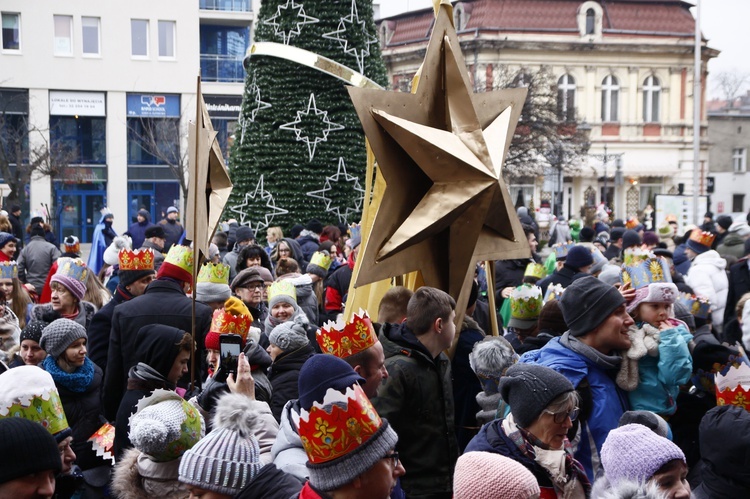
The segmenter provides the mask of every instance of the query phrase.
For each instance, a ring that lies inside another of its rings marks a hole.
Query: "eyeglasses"
[[[248,290],[254,291],[259,290],[261,290],[266,286],[262,283],[257,283],[255,284],[249,284],[247,287]]]
[[[571,422],[576,420],[579,417],[580,409],[576,407],[569,411],[558,412],[556,413],[545,409],[544,412],[553,416],[553,419],[556,424],[563,424],[570,417]]]
[[[399,453],[395,451],[392,452],[384,456],[382,459],[391,459],[393,467],[395,468],[398,466],[399,462]]]

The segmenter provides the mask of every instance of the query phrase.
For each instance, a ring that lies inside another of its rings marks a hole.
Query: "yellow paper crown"
[[[192,249],[186,246],[178,245],[173,245],[166,256],[164,262],[176,266],[192,275],[193,267],[193,253]]]
[[[16,261],[10,261],[6,262],[0,262],[0,278],[7,279],[12,279],[18,277],[18,270]]]
[[[53,435],[69,428],[58,391],[50,374],[37,366],[21,366],[7,371],[0,376],[0,384],[3,388],[0,398],[0,419],[11,417],[21,417],[41,424]]]
[[[355,384],[342,393],[330,387],[325,394],[322,405],[315,401],[309,412],[302,408],[299,414],[292,410],[292,416],[310,463],[319,464],[334,460],[350,453],[366,443],[378,430],[382,425],[382,421],[359,384]]]
[[[126,248],[119,251],[118,255],[119,269],[122,271],[129,271],[154,270],[154,257],[153,250],[149,248],[145,248],[136,250],[131,250]]]
[[[268,291],[268,296],[269,302],[273,300],[273,298],[280,295],[291,296],[296,303],[296,289],[294,285],[289,280],[283,280],[274,282],[270,287]]]
[[[691,231],[689,239],[695,242],[707,247],[711,247],[715,239],[715,235],[709,232],[705,232],[698,229]]]
[[[212,263],[208,262],[200,268],[197,278],[197,283],[211,283],[228,285],[229,281],[230,269],[229,265],[218,263]]]
[[[332,263],[332,257],[328,254],[318,251],[313,254],[309,265],[315,265],[320,267],[327,271],[330,267]]]
[[[359,314],[355,313],[352,321],[347,323],[340,321],[335,322],[329,321],[316,332],[316,339],[323,353],[332,354],[340,358],[346,358],[361,352],[375,344],[378,340],[376,333],[367,312],[360,310]]]
[[[544,278],[546,275],[546,271],[545,267],[541,264],[537,263],[529,263],[525,269],[524,276],[529,276],[536,277],[540,279]]]

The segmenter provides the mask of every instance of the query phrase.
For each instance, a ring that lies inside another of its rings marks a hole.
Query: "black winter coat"
[[[288,499],[297,495],[301,490],[303,486],[295,477],[280,470],[272,463],[263,466],[257,476],[240,491],[235,497],[235,499]]]
[[[118,286],[113,295],[113,298],[94,315],[87,331],[88,338],[87,343],[88,356],[95,364],[101,368],[103,372],[106,372],[106,368],[113,313],[116,306],[133,298],[131,294]]]
[[[580,278],[590,275],[590,274],[579,272],[571,267],[564,266],[561,269],[539,281],[538,281],[537,285],[541,288],[543,296],[546,292],[547,288],[550,284],[560,284],[563,288],[567,288],[572,282]]]
[[[495,286],[496,304],[498,311],[502,306],[504,299],[501,295],[502,289],[506,287],[517,287],[522,283],[525,270],[529,263],[533,263],[531,259],[516,259],[514,260],[501,260],[495,262]],[[540,262],[539,257],[534,253],[534,261]]]
[[[729,279],[727,299],[724,314],[724,322],[725,328],[727,323],[736,318],[735,310],[737,302],[745,293],[750,292],[750,271],[747,259],[742,259],[730,267],[728,275]]]
[[[272,396],[270,406],[272,412],[277,422],[280,420],[284,405],[290,400],[299,398],[298,384],[299,372],[305,361],[314,355],[314,351],[311,345],[309,344],[294,351],[284,353],[277,357],[270,367],[268,373],[268,378],[271,383],[272,389]]]

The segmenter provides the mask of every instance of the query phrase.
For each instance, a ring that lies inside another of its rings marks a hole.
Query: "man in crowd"
[[[237,273],[236,266],[239,253],[244,247],[255,243],[255,234],[249,226],[238,226],[235,232],[236,241],[232,250],[225,255],[222,262],[230,267],[230,283],[236,277]]]
[[[19,278],[23,283],[31,285],[37,293],[41,293],[43,289],[46,278],[54,262],[59,258],[61,254],[58,248],[46,240],[43,226],[40,224],[33,224],[30,230],[31,239],[28,243],[21,251],[18,261],[18,268]]]
[[[179,216],[179,211],[175,206],[170,206],[167,210],[166,217],[158,223],[160,227],[162,227],[165,233],[165,240],[163,252],[167,253],[172,246],[178,244],[184,231],[182,225],[177,221]]]
[[[151,249],[154,257],[154,269],[157,273],[164,259],[163,253],[165,246],[166,235],[165,231],[161,226],[154,225],[146,229],[145,234],[145,239],[140,249]]]

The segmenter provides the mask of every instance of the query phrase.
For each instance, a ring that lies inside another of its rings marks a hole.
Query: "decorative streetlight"
[[[621,162],[620,160],[624,153],[608,153],[607,145],[605,142],[604,147],[604,154],[590,154],[591,157],[597,159],[603,163],[604,178],[604,190],[602,198],[602,201],[606,208],[608,208],[608,197],[607,174],[607,168],[609,161],[613,159],[617,160],[617,168],[619,172],[621,166]]]

